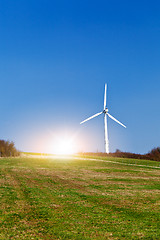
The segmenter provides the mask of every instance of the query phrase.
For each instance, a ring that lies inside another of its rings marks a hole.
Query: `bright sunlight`
[[[67,139],[62,139],[62,140],[57,142],[57,143],[54,147],[54,153],[60,155],[65,155],[74,154],[75,152],[75,150],[72,142]]]
[[[68,155],[75,154],[77,151],[77,149],[75,145],[75,142],[72,137],[71,137],[67,135],[63,135],[59,136],[56,136],[52,142],[50,146],[50,148],[49,152],[53,153],[51,154],[62,155]]]

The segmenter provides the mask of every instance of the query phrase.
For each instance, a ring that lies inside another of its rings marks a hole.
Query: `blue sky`
[[[108,123],[110,146],[111,151],[119,150],[141,153],[147,152],[154,147],[160,146],[160,130],[159,126],[160,118],[159,104],[160,74],[160,5],[159,1],[92,1],[76,1],[20,0],[0,1],[0,87],[1,91],[0,98],[1,115],[0,120],[0,138],[13,140],[17,148],[23,151],[29,151],[50,152],[49,146],[53,144],[53,149],[57,137],[71,139],[76,145],[78,151],[104,151],[104,134],[103,117],[98,117],[83,125],[78,124],[84,119],[102,110],[103,104],[104,84],[108,83],[108,90],[107,101],[110,114],[128,126],[126,130],[109,119]]]

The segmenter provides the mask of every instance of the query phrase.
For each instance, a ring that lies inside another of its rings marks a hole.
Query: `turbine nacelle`
[[[108,110],[107,106],[104,111],[103,109],[103,113],[106,114],[107,114],[109,110]]]

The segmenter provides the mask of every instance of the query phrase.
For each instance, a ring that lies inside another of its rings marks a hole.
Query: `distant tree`
[[[115,153],[120,153],[122,152],[118,149],[116,149]]]
[[[147,155],[152,159],[156,161],[160,161],[160,147],[158,147],[153,149],[147,154]]]
[[[150,153],[153,154],[159,155],[160,153],[160,147],[158,147],[153,149],[152,149]]]
[[[0,156],[3,157],[15,156],[19,156],[20,153],[19,152],[15,147],[14,142],[11,141],[10,143],[10,141],[0,140]]]

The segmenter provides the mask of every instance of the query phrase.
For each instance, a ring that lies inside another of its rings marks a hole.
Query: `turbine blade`
[[[121,125],[125,128],[126,128],[126,126],[116,119],[108,113],[107,113],[109,117]]]
[[[105,88],[104,97],[104,111],[106,107],[106,96],[107,88],[107,84],[105,84]]]
[[[99,112],[101,113],[98,113],[86,119],[79,124],[81,124],[93,118],[102,114],[104,112]]]

